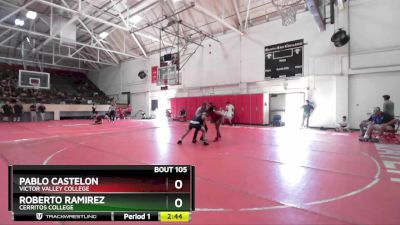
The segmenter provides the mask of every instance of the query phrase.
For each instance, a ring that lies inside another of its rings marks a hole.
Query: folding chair
[[[400,140],[398,139],[397,138],[397,133],[399,129],[400,125],[400,120],[398,119],[397,118],[394,129],[392,130],[385,130],[380,137],[380,142],[382,142],[392,144],[400,144]]]

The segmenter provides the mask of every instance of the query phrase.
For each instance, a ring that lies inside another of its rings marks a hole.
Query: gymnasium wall
[[[400,31],[399,27],[400,15],[397,10],[400,9],[400,1],[396,0],[382,0],[378,1],[368,0],[353,0],[351,6],[349,19],[351,40],[349,46],[351,50],[349,64],[349,80],[348,84],[349,90],[349,114],[352,127],[358,127],[359,121],[367,117],[367,113],[371,112],[373,107],[378,106],[382,107],[383,100],[381,95],[386,94],[391,95],[392,100],[395,104],[395,114],[400,116]]]
[[[101,83],[100,87],[104,87],[106,93],[116,93],[120,90],[129,90],[135,95],[140,96],[140,105],[149,113],[150,100],[165,97],[169,98],[182,97],[228,95],[263,93],[265,97],[272,93],[304,92],[306,97],[312,100],[317,106],[310,122],[311,126],[318,126],[333,127],[338,120],[344,115],[348,115],[354,128],[370,109],[371,105],[381,105],[381,92],[385,91],[398,96],[398,89],[393,84],[400,84],[399,67],[397,52],[400,47],[399,29],[398,25],[399,17],[397,11],[400,1],[396,0],[384,0],[380,1],[366,0],[351,0],[350,5],[350,21],[347,9],[336,13],[337,23],[333,25],[327,25],[326,31],[320,33],[312,16],[309,12],[297,14],[297,23],[287,27],[282,27],[280,19],[249,28],[245,36],[241,36],[233,32],[218,36],[219,42],[208,40],[203,41],[204,47],[199,49],[181,71],[181,86],[170,86],[168,91],[160,91],[159,87],[151,83],[151,77],[141,80],[136,75],[141,70],[145,70],[150,75],[151,67],[159,65],[159,54],[152,55],[146,61],[138,60],[124,62],[118,67],[108,68],[89,76]],[[292,80],[280,80],[264,81],[264,46],[304,38],[304,77]],[[331,36],[335,30],[342,27],[349,31],[351,36],[351,43],[341,48],[334,47],[330,40]],[[363,98],[358,95],[363,94],[365,84],[369,89],[368,94],[369,98]],[[268,111],[265,116],[264,123],[268,123]],[[264,103],[268,105],[269,98],[264,97]],[[113,85],[108,85],[108,80]]]
[[[395,105],[395,115],[400,115],[400,75],[399,70],[395,72],[387,72],[368,74],[364,74],[354,75],[350,76],[349,81],[349,100],[350,104],[349,111],[350,115],[355,118],[359,118],[359,120],[368,118],[366,114],[372,112],[373,107],[377,106],[382,108],[382,95],[387,94],[391,95],[391,98]],[[354,120],[350,122],[353,127],[357,127],[359,122]]]
[[[143,80],[138,79],[137,74],[140,70],[144,70],[150,75],[151,67],[158,65],[159,55],[152,55],[146,62],[139,60],[124,62],[118,67],[113,67],[102,70],[98,74],[93,73],[89,75],[96,82],[100,82],[106,93],[116,93],[120,90],[128,89],[135,95],[144,96],[138,93],[149,92],[148,99],[156,99],[162,96],[175,97],[207,96],[220,95],[231,95],[257,93],[307,92],[311,82],[309,78],[312,74],[334,76],[341,71],[340,64],[331,66],[328,62],[335,58],[335,54],[338,50],[331,45],[329,40],[334,27],[328,27],[328,32],[320,33],[311,15],[307,12],[298,15],[296,24],[288,27],[281,27],[281,20],[274,21],[250,28],[245,36],[240,36],[232,32],[218,37],[220,42],[209,40],[203,42],[204,47],[199,49],[181,71],[182,85],[170,88],[167,92],[161,91],[159,87],[150,83],[151,78],[147,77]],[[292,40],[303,38],[307,44],[305,48],[304,69],[305,78],[285,81],[281,80],[264,81],[264,46]],[[320,126],[324,120],[327,126],[334,126],[336,116],[332,115],[327,119],[319,121],[315,120],[315,126]],[[323,86],[331,85],[334,90],[334,79],[317,78],[312,80],[313,89],[318,88],[319,80],[326,80],[330,83]],[[330,100],[334,101],[335,93],[325,92]],[[314,65],[318,61],[330,65],[319,67]],[[150,100],[147,100],[146,112],[149,112]],[[324,114],[325,110],[321,108],[314,112]],[[266,114],[264,123],[268,123],[269,116]],[[265,104],[269,104],[269,98],[264,98]],[[126,82],[127,78],[131,79],[135,82]],[[324,88],[319,91],[324,93]],[[142,100],[138,105],[143,105]],[[107,85],[108,81],[112,85]],[[132,105],[136,105],[133,100]],[[309,69],[310,65],[314,67]],[[323,52],[319,51],[324,48]]]
[[[351,37],[350,45],[351,49],[350,60],[350,68],[355,69],[370,68],[390,66],[400,66],[400,25],[399,27],[400,15],[398,12],[400,8],[400,1],[396,0],[353,0],[351,3],[349,22],[351,27]]]
[[[239,95],[227,95],[209,96],[187,97],[171,98],[171,112],[173,118],[177,118],[179,115],[181,109],[185,109],[187,113],[187,119],[193,118],[198,107],[204,102],[210,102],[217,107],[218,111],[221,108],[225,109],[226,104],[228,101],[235,106],[235,114],[233,122],[236,124],[249,124],[262,125],[264,122],[264,116],[263,107],[264,109],[263,98],[264,98],[263,94],[243,94]]]
[[[148,96],[147,91],[148,93],[148,79],[141,79],[136,75],[146,67],[146,60],[132,60],[122,63],[118,66],[114,67],[108,67],[101,70],[97,72],[90,72],[87,77],[94,82],[100,89],[108,95],[114,97],[119,102],[126,103],[127,99],[126,95],[122,95],[121,92],[125,92],[138,93],[131,96],[131,101],[134,102],[137,107],[132,108],[132,113],[136,113],[140,109],[144,110],[147,114],[149,112],[142,108],[147,108]]]

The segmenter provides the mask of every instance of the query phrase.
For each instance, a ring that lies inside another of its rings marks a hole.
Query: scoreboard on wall
[[[265,79],[272,79],[303,76],[303,53],[304,39],[297,40],[278,44],[265,47]]]
[[[165,221],[188,222],[191,218],[191,212],[195,210],[194,193],[194,167],[185,165],[143,166],[62,166],[17,165],[9,167],[9,209],[13,214],[14,221]]]

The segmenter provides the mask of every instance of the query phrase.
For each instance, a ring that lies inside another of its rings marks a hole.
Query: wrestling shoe
[[[363,137],[359,137],[359,141],[364,142],[366,142],[370,141],[370,138]]]
[[[380,141],[380,139],[378,138],[370,138],[370,140],[368,141],[375,143],[379,143]]]

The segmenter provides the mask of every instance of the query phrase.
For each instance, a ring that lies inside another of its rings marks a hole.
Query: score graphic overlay
[[[268,79],[286,78],[291,77],[298,77],[303,76],[303,53],[304,39],[294,41],[268,46],[265,47],[265,78]]]
[[[169,221],[186,222],[190,221],[191,213],[195,209],[194,194],[194,167],[185,165],[145,166],[58,166],[48,165],[44,166],[34,165],[15,165],[9,167],[9,210],[13,212],[13,220],[18,221]]]

